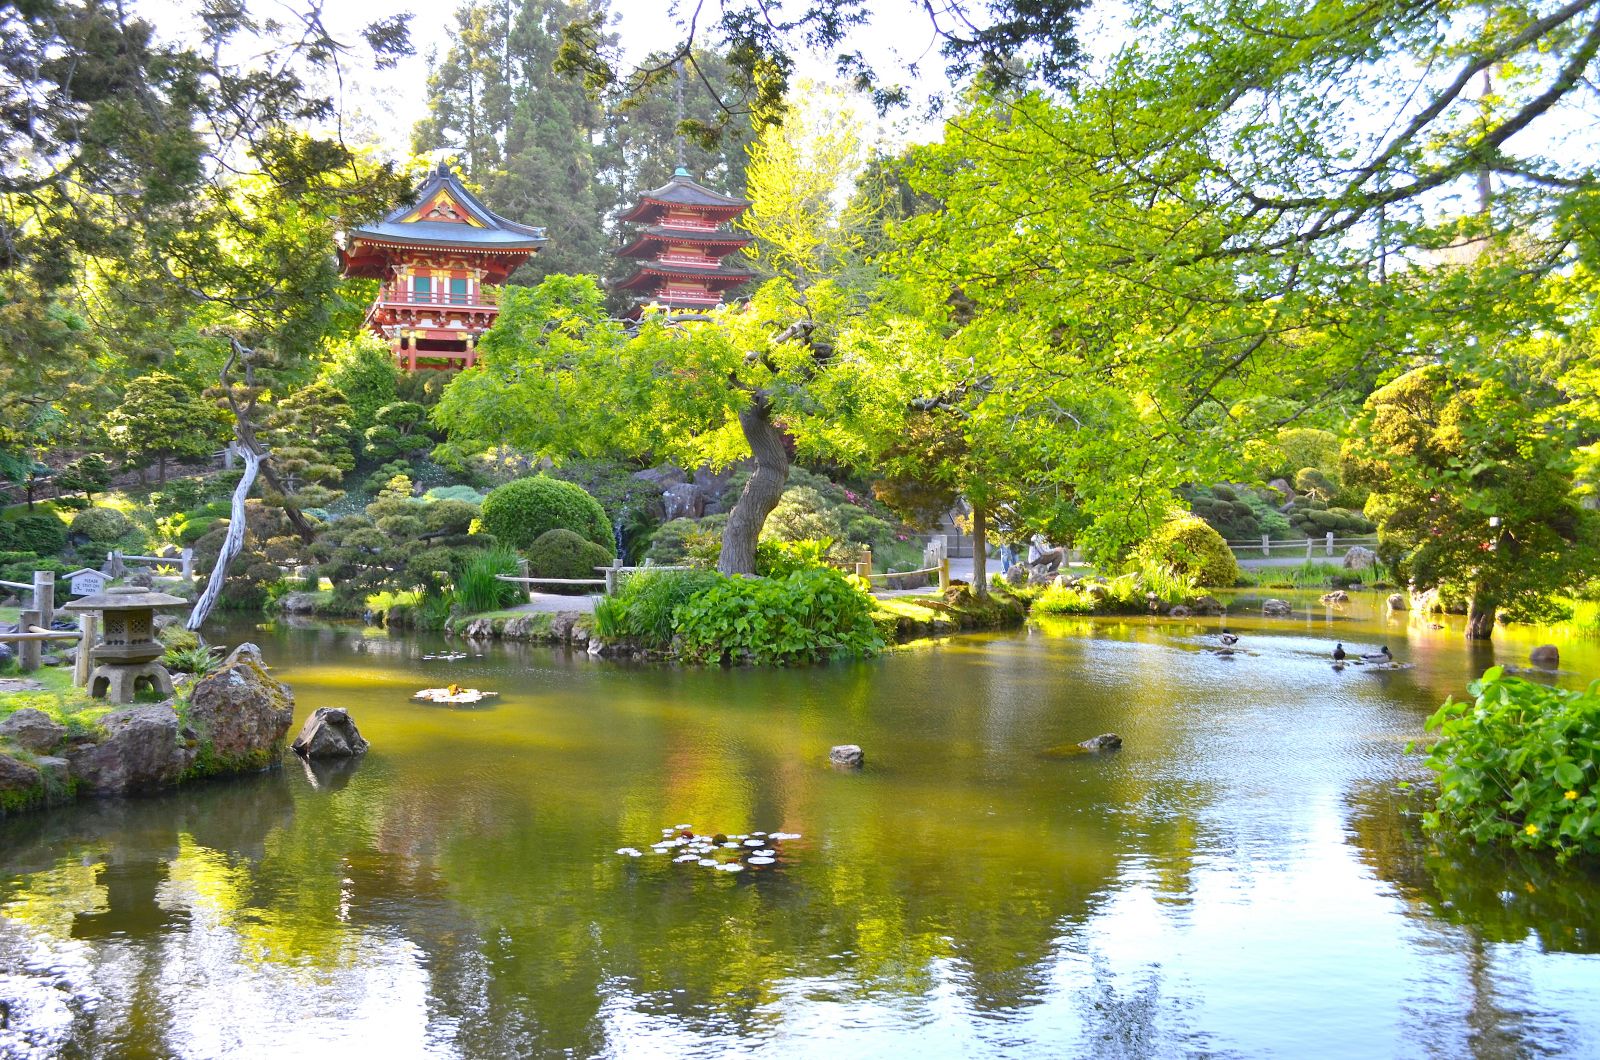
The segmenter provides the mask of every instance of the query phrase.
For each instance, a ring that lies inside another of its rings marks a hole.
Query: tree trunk
[[[1478,640],[1487,640],[1492,638],[1497,614],[1497,604],[1493,601],[1474,595],[1470,601],[1466,633],[1467,639]]]
[[[972,522],[973,550],[973,594],[980,599],[987,599],[989,592],[987,572],[987,514],[982,504],[976,501],[973,505]]]
[[[765,520],[780,500],[787,481],[789,461],[782,434],[772,422],[770,405],[765,394],[757,393],[749,406],[739,413],[740,423],[755,460],[755,470],[730,514],[724,531],[718,566],[719,571],[726,575],[755,573],[756,546]]]
[[[164,486],[167,481],[167,456],[163,454],[158,457],[158,485]]]
[[[186,624],[188,630],[197,632],[219,598],[230,565],[242,549],[246,528],[246,501],[253,486],[261,463],[261,456],[251,448],[246,447],[243,452],[244,465],[243,474],[233,493],[229,527],[204,591],[197,601]]]

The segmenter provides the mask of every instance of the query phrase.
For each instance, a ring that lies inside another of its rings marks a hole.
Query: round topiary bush
[[[517,549],[528,549],[542,536],[554,529],[568,530],[604,549],[608,562],[612,551],[613,532],[605,511],[581,486],[544,476],[514,480],[491,491],[482,504],[480,518],[482,529],[504,544]]]
[[[1218,532],[1202,520],[1191,515],[1185,515],[1161,525],[1139,551],[1144,558],[1166,565],[1181,575],[1193,575],[1202,586],[1221,587],[1234,585],[1239,577],[1239,568],[1231,550]]]
[[[71,533],[83,535],[93,542],[100,543],[115,542],[131,530],[131,524],[123,513],[115,509],[96,507],[79,512],[71,521]]]
[[[554,578],[591,579],[599,577],[595,568],[610,563],[613,557],[610,551],[568,529],[556,528],[545,532],[526,549],[531,575]]]

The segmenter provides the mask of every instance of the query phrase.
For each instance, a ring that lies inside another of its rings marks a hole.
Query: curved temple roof
[[[723,195],[692,180],[687,170],[680,167],[668,183],[641,196],[640,202],[621,217],[621,221],[643,221],[669,207],[686,206],[709,212],[724,213],[730,218],[752,205],[750,200]]]
[[[373,272],[361,248],[428,248],[509,253],[523,255],[534,253],[547,242],[545,229],[516,222],[491,212],[466,188],[445,163],[440,163],[418,190],[412,202],[393,210],[379,222],[349,229],[341,259],[348,274],[381,276],[381,272]]]

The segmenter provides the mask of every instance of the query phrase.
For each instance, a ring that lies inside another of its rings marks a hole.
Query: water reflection
[[[375,750],[359,763],[306,767],[141,802],[91,804],[50,816],[0,822],[0,994],[12,1012],[0,1046],[85,1055],[302,1055],[306,1041],[402,1056],[689,1055],[769,1051],[863,1055],[1322,1054],[1334,1040],[1353,1055],[1600,1049],[1600,1020],[1580,995],[1600,988],[1594,933],[1600,881],[1545,865],[1520,868],[1432,850],[1417,837],[1392,793],[1417,767],[1400,750],[1442,695],[1460,688],[1480,661],[1416,623],[1399,623],[1360,602],[1286,623],[1229,616],[1252,655],[1226,660],[1203,652],[1215,621],[1046,622],[1018,635],[958,638],[863,665],[785,672],[621,668],[546,649],[501,645],[453,664],[420,660],[444,643],[308,625],[251,631],[308,711],[323,704],[350,707]],[[708,832],[799,831],[776,870],[734,875],[611,853],[682,821]],[[1334,673],[1325,657],[1333,638],[1390,642],[1411,670]],[[410,692],[445,677],[503,693],[492,711],[456,712],[409,702]],[[1109,730],[1125,736],[1123,752],[1061,761],[1038,752]],[[870,768],[854,776],[825,768],[826,748],[842,741],[866,746]],[[1600,671],[1577,645],[1567,663]],[[1505,899],[1506,879],[1534,888]]]

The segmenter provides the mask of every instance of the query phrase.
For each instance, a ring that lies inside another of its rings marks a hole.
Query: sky
[[[355,62],[345,65],[343,84],[330,85],[347,123],[343,131],[348,139],[399,157],[409,154],[412,128],[426,113],[426,80],[430,55],[442,55],[449,46],[448,28],[453,25],[456,0],[428,4],[419,0],[326,0],[323,22],[338,38],[358,44],[361,26],[393,14],[412,13],[411,36],[416,53],[386,71]],[[870,27],[852,38],[886,81],[910,86],[914,100],[949,90],[929,19],[917,0],[879,0]],[[613,24],[627,60],[634,61],[667,42],[681,39],[683,30],[677,25],[677,4],[658,0],[612,0]],[[162,37],[181,39],[198,34],[194,0],[135,0],[137,10],[153,23]],[[881,138],[890,142],[926,141],[938,135],[938,123],[923,120],[917,104],[881,123],[863,99],[860,109]],[[306,4],[292,0],[255,0],[249,7],[255,17],[291,21]],[[797,78],[832,83],[831,57],[808,53],[799,56]],[[917,76],[907,70],[911,63],[920,63]]]

